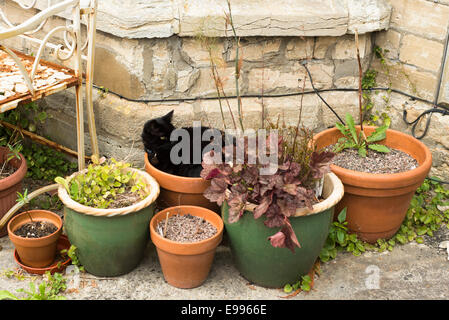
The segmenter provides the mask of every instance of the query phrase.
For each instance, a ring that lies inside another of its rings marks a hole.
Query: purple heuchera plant
[[[206,154],[203,158],[201,177],[207,180],[212,180],[209,188],[205,190],[204,196],[211,201],[221,206],[225,200],[229,206],[229,223],[234,223],[243,215],[245,210],[252,210],[255,220],[265,215],[266,219],[263,223],[270,228],[281,228],[278,232],[268,238],[274,247],[288,247],[293,253],[295,247],[301,247],[288,218],[295,214],[297,208],[307,207],[312,209],[313,204],[317,202],[315,194],[315,181],[322,178],[330,169],[330,162],[335,154],[331,152],[312,152],[308,170],[303,170],[299,164],[293,161],[289,155],[282,154],[283,148],[279,148],[278,162],[278,169],[274,175],[259,175],[260,164],[235,164],[225,163],[215,164],[212,160],[214,154],[213,150]],[[248,151],[245,147],[244,153],[247,160]],[[282,137],[280,137],[278,143],[282,146]],[[303,171],[307,174],[300,175]]]

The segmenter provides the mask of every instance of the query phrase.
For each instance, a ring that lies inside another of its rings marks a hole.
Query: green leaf
[[[292,292],[293,289],[291,285],[290,284],[286,284],[284,287],[284,291],[285,293],[289,293]]]
[[[345,207],[346,208],[342,209],[338,216],[338,220],[341,224],[342,223],[346,220],[346,216],[347,208]]]
[[[63,186],[64,186],[64,187],[68,193],[70,193],[69,186],[66,180],[67,179],[65,179],[61,177],[57,177],[53,180],[57,183]]]
[[[340,244],[344,243],[345,239],[345,233],[341,230],[337,230],[337,240]]]
[[[383,140],[386,138],[386,132],[388,128],[388,126],[386,125],[382,125],[384,126],[379,127],[369,136],[368,136],[366,140],[369,142],[375,142]]]
[[[13,300],[19,300],[19,298],[13,294],[6,290],[0,290],[0,300],[4,300],[8,299]]]
[[[365,147],[360,147],[359,146],[358,151],[359,156],[364,157],[366,157],[367,152]]]
[[[345,136],[346,136],[348,132],[345,126],[339,123],[335,123],[337,124],[335,125],[340,132]]]
[[[352,118],[351,114],[347,113],[346,115],[346,119],[349,130],[353,139],[357,144],[358,142],[357,134],[353,117]]]
[[[383,145],[377,144],[369,144],[368,147],[373,150],[379,152],[386,153],[390,152],[390,149],[387,147]]]

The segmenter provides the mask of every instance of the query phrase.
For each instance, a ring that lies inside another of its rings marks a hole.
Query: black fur
[[[180,176],[193,177],[199,177],[202,169],[201,164],[193,164],[193,146],[191,142],[190,146],[190,162],[187,164],[182,163],[177,165],[172,163],[170,156],[171,149],[182,139],[180,138],[176,141],[170,141],[170,134],[176,129],[171,123],[173,114],[173,110],[164,116],[147,121],[144,126],[143,131],[141,135],[145,150],[152,165],[161,170],[168,173]],[[201,149],[202,155],[205,147],[214,141],[201,141]],[[181,129],[187,130],[192,140],[193,135],[193,127],[185,127]],[[201,126],[201,137],[205,131],[212,128]],[[218,131],[218,133],[222,135],[224,141],[223,133],[219,130],[213,129]]]

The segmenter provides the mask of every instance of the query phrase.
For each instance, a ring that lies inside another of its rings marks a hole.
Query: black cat
[[[186,163],[174,164],[170,156],[172,148],[182,140],[182,138],[172,141],[170,139],[171,134],[176,129],[171,123],[173,114],[173,110],[161,117],[149,120],[145,124],[141,135],[145,150],[148,154],[148,158],[152,165],[161,170],[168,173],[180,176],[191,177],[200,177],[200,173],[202,169],[201,163],[194,163],[194,150],[193,143],[199,143],[193,141],[193,136],[194,127],[185,127],[181,128],[188,132],[190,139],[190,160]],[[220,135],[224,144],[225,138],[223,132],[217,129],[200,126],[201,138],[206,130],[213,130],[213,134],[216,136]],[[212,138],[208,141],[201,141],[201,160],[206,146],[212,143],[218,143]],[[182,157],[182,149],[180,155]]]

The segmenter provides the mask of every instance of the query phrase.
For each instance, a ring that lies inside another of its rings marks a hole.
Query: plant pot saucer
[[[16,262],[20,267],[26,271],[31,274],[37,274],[42,275],[48,271],[52,274],[56,272],[60,272],[64,271],[66,267],[70,264],[71,258],[67,257],[63,262],[59,258],[59,254],[57,254],[55,260],[51,265],[47,267],[41,268],[30,267],[25,265],[21,262],[16,249],[14,251],[14,258]],[[57,246],[57,253],[64,249],[69,249],[71,245],[66,235],[61,235],[58,241]],[[61,264],[58,266],[58,262]]]

